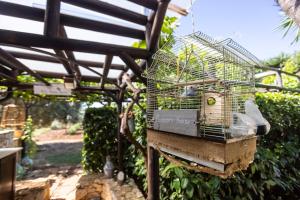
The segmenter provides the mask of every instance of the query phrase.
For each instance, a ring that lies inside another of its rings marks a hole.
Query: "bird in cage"
[[[183,94],[182,92],[181,97],[190,97],[197,96],[197,87],[192,85],[187,85],[189,86],[185,86],[184,89]]]

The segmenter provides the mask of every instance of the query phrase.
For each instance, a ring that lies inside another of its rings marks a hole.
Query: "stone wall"
[[[76,200],[89,200],[93,199],[98,200],[145,200],[144,196],[137,187],[132,179],[130,179],[121,185],[117,183],[114,179],[108,179],[101,175],[97,174],[88,175],[82,176],[78,182],[76,193]]]
[[[14,131],[12,130],[3,130],[5,131],[0,131],[0,148],[4,148],[13,147],[14,143],[13,145],[13,139]]]
[[[16,184],[15,200],[50,200],[50,183],[47,179],[39,178],[39,179],[23,181],[18,181]]]

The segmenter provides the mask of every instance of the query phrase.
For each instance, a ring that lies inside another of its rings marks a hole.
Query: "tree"
[[[300,27],[300,0],[278,0],[278,2],[282,9],[287,15],[288,16]]]
[[[285,12],[286,16],[283,20],[279,27],[285,30],[284,36],[286,36],[293,28],[296,32],[296,35],[294,40],[292,43],[298,42],[300,38],[300,10],[299,6],[300,4],[300,0],[277,0],[278,3],[284,12]]]

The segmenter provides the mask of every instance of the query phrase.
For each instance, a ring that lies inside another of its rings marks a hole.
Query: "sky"
[[[253,0],[249,1],[241,0],[192,0],[194,3],[191,10],[194,16],[195,31],[201,31],[217,39],[231,38],[262,60],[275,56],[282,52],[289,53],[299,50],[300,44],[291,45],[294,35],[290,34],[283,39],[283,31],[276,30],[280,23],[283,17],[278,6],[275,6],[275,0]],[[75,29],[77,28],[66,27],[69,38],[80,39],[131,46],[135,40],[128,38],[90,31]],[[69,14],[112,23],[144,30],[144,27],[109,16],[90,11],[62,3],[61,13]],[[43,23],[27,20],[9,17],[0,15],[0,25],[1,29],[5,29],[39,34],[43,34]],[[23,60],[19,59],[25,64],[29,66],[33,69],[42,69],[48,71],[66,72],[60,64],[52,64],[34,61]],[[191,13],[186,17],[181,17],[179,23],[180,24],[176,31],[176,35],[185,35],[193,32]],[[138,12],[143,13],[144,9],[140,6],[124,0],[102,0]],[[0,0],[31,6],[38,8],[45,8],[45,4],[46,0]],[[104,61],[104,55],[83,53],[75,52],[76,59],[92,60],[102,62]],[[191,0],[172,0],[172,3],[176,4],[184,8],[189,8],[191,4]],[[115,77],[120,73],[110,70],[109,77]],[[81,68],[82,74],[89,75],[93,75],[93,73]],[[119,58],[114,57],[113,63],[123,63]],[[172,11],[168,11],[168,15],[174,15]]]
[[[282,52],[287,53],[292,53],[300,49],[300,42],[297,44],[291,45],[295,34],[293,33],[288,34],[284,39],[283,36],[284,31],[277,29],[283,17],[283,13],[280,11],[280,7],[276,5],[275,0],[253,0],[249,1],[243,0],[196,0],[190,12],[192,11],[194,16],[195,31],[200,31],[209,35],[217,39],[224,39],[229,37],[233,39],[260,59],[263,60],[276,56]],[[193,32],[192,19],[191,14],[187,17],[180,18],[180,25],[176,31],[176,35],[185,35]]]

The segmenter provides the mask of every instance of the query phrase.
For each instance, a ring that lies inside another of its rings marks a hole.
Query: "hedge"
[[[202,173],[198,173],[173,165],[161,157],[160,160],[160,171],[161,179],[160,190],[161,199],[191,199],[195,200],[200,199],[254,199],[300,199],[300,161],[299,157],[300,151],[300,140],[299,136],[300,130],[300,95],[276,93],[258,93],[255,99],[263,114],[271,124],[271,130],[269,134],[259,139],[257,150],[254,161],[247,170],[236,173],[230,178],[223,180],[218,177]],[[141,189],[146,193],[147,186],[146,181],[146,171],[143,158],[134,148],[133,146],[128,144],[126,155],[124,160],[127,174],[135,179]],[[138,107],[135,109],[136,125],[136,129],[134,135],[137,140],[144,145],[146,144],[146,131],[145,114]],[[91,122],[85,122],[84,128],[85,132],[98,131],[102,134],[105,130],[109,131],[111,129],[103,129],[102,126],[106,127],[113,124],[108,121],[104,120],[102,125],[96,125],[96,127],[90,127]],[[99,148],[96,152],[112,152],[116,145],[114,140]],[[89,166],[93,166],[97,169],[103,166],[103,159],[92,160],[96,157],[91,157]],[[93,117],[84,118],[93,120],[101,117],[96,117],[97,114],[104,114],[100,112],[92,112]],[[90,134],[85,134],[85,142],[91,143],[92,140],[86,138]]]

